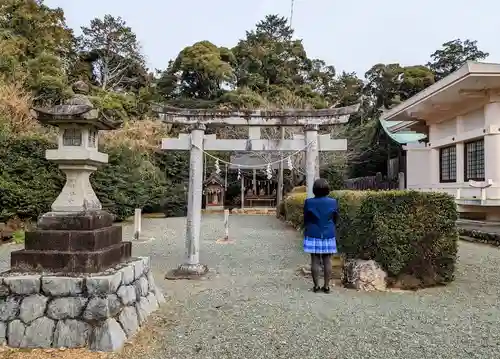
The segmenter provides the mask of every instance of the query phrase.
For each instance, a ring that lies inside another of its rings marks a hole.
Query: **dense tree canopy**
[[[3,0],[0,6],[0,82],[16,82],[32,93],[36,102],[58,102],[70,93],[70,84],[77,79],[82,79],[93,85],[93,99],[97,105],[123,119],[141,119],[150,115],[150,102],[162,102],[176,106],[206,108],[210,107],[231,108],[281,107],[320,108],[345,106],[358,102],[362,104],[360,112],[352,117],[344,135],[350,139],[349,165],[359,167],[374,161],[374,155],[385,156],[383,147],[375,148],[380,139],[374,140],[373,136],[381,136],[377,130],[377,119],[381,110],[390,108],[414,95],[441,78],[458,69],[466,60],[484,60],[489,54],[479,49],[476,41],[456,39],[445,43],[431,55],[428,63],[407,66],[396,63],[375,64],[361,77],[354,73],[338,72],[334,66],[320,59],[309,58],[301,40],[295,37],[287,19],[278,15],[268,15],[251,29],[231,48],[221,47],[207,39],[203,39],[180,50],[176,58],[170,60],[165,69],[147,70],[138,39],[124,19],[110,15],[94,19],[86,26],[82,27],[82,35],[77,38],[66,24],[63,9],[50,9],[40,0]],[[369,174],[371,170],[354,172],[351,167],[351,173]]]

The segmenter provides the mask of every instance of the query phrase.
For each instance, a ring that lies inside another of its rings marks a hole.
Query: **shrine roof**
[[[203,184],[205,185],[210,184],[215,182],[217,184],[221,186],[225,185],[224,184],[224,181],[220,175],[215,172],[213,172],[204,182]]]
[[[264,170],[269,162],[275,162],[281,160],[281,154],[278,152],[265,152],[260,154],[255,152],[248,153],[242,152],[244,153],[237,153],[231,156],[229,169],[236,169],[241,168],[238,166],[262,166],[259,168],[255,167],[255,169],[259,169]],[[279,163],[273,163],[271,167],[274,169],[279,169]],[[247,168],[243,167],[242,170],[254,169],[252,168]]]
[[[400,144],[416,143],[427,138],[427,134],[411,130],[411,126],[418,121],[409,122],[411,121],[387,121],[380,118],[380,122],[385,133],[394,141]]]

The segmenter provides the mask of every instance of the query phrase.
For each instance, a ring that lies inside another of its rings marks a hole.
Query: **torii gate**
[[[306,175],[307,197],[313,197],[312,188],[314,182],[319,176],[318,151],[347,151],[347,139],[331,139],[329,135],[318,135],[319,126],[328,126],[338,124],[347,123],[350,115],[358,111],[359,104],[345,107],[317,110],[242,111],[196,110],[175,109],[170,107],[154,108],[164,122],[172,124],[190,125],[190,134],[182,134],[177,138],[162,139],[162,150],[190,150],[188,201],[186,236],[186,261],[167,275],[167,279],[192,279],[202,276],[208,272],[207,266],[199,263],[199,244],[201,224],[201,215],[203,183],[203,151],[299,151],[305,148],[306,154]],[[294,139],[282,140],[260,139],[260,130],[262,126],[277,126],[304,127],[305,136],[295,136]],[[205,135],[206,126],[245,126],[249,128],[250,139],[218,139],[213,135]]]

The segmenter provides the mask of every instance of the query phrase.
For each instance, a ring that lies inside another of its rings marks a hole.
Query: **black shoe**
[[[330,287],[324,287],[323,286],[322,291],[327,294],[330,293]]]
[[[320,291],[322,289],[319,287],[313,287],[313,292],[316,293]]]

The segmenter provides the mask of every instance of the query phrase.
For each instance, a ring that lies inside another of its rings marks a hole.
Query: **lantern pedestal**
[[[131,242],[122,242],[122,227],[113,226],[113,216],[104,211],[85,211],[87,212],[71,213],[51,212],[42,216],[38,223],[38,229],[32,232],[27,232],[25,239],[25,249],[11,252],[11,265],[12,271],[21,272],[46,271],[65,273],[94,273],[101,272],[117,264],[130,259],[131,255]]]

